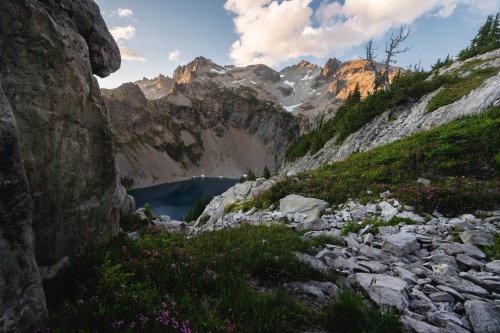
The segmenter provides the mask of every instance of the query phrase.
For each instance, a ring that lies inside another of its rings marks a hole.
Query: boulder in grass
[[[288,196],[280,200],[280,212],[284,214],[290,220],[300,217],[298,227],[301,230],[322,230],[328,228],[329,224],[321,219],[321,213],[328,207],[328,203],[320,199],[308,198],[297,195],[288,195]]]

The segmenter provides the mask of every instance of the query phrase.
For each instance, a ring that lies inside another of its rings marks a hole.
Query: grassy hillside
[[[343,203],[348,198],[370,198],[366,191],[374,191],[378,196],[379,190],[389,190],[406,203],[415,206],[420,212],[431,212],[436,209],[445,214],[455,214],[476,209],[492,209],[500,203],[500,185],[498,177],[500,173],[500,109],[496,107],[478,116],[466,117],[428,132],[424,132],[365,153],[357,154],[341,162],[333,163],[281,182],[245,206],[267,207],[287,195],[292,193],[323,199],[333,204]],[[415,182],[420,176],[432,180],[432,186],[424,186]]]
[[[485,61],[470,61],[446,75],[436,75],[432,72],[416,71],[418,72],[407,71],[398,75],[393,79],[392,91],[378,90],[361,100],[353,98],[354,92],[348,97],[344,103],[336,112],[333,118],[323,124],[316,130],[299,137],[293,141],[286,152],[285,157],[287,161],[292,161],[308,153],[315,154],[332,138],[336,138],[336,143],[341,143],[350,135],[382,113],[397,108],[406,107],[417,101],[423,96],[439,89],[443,89],[431,99],[427,106],[429,112],[435,111],[442,106],[448,105],[459,100],[481,85],[487,79],[498,73],[498,68],[493,67],[485,68],[475,68]]]

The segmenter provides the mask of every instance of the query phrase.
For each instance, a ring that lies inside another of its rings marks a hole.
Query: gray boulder
[[[404,316],[401,320],[401,322],[405,328],[406,328],[411,331],[419,333],[452,333],[451,331],[434,326],[422,321],[416,320],[408,316]]]
[[[485,246],[493,245],[494,239],[493,234],[490,232],[482,230],[467,230],[465,231],[460,233],[459,235],[464,244],[481,245],[487,245]]]
[[[380,213],[382,218],[386,220],[390,220],[393,217],[399,213],[398,209],[394,207],[389,203],[387,201],[383,201],[378,204],[378,208],[382,209]]]
[[[400,233],[388,236],[386,236],[383,245],[382,249],[386,251],[390,252],[397,256],[401,256],[412,253],[418,250],[420,247],[415,236],[415,235],[409,233],[401,232]]]
[[[297,195],[289,195],[286,197],[281,199],[279,211],[287,216],[289,220],[295,219],[298,213],[301,217],[298,228],[300,230],[321,230],[329,228],[329,224],[321,219],[321,213],[328,207],[328,203],[322,200],[311,198],[307,198]]]
[[[473,245],[468,244],[450,243],[440,245],[436,251],[440,250],[447,254],[455,256],[459,254],[464,254],[476,259],[484,259],[487,255],[477,247]]]
[[[465,310],[471,324],[475,333],[500,333],[500,304],[489,303],[482,301],[475,300],[471,301],[465,301]]]
[[[484,266],[484,263],[471,257],[464,254],[458,254],[456,258],[457,262],[460,264],[477,269],[479,269]]]
[[[360,285],[368,294],[373,301],[382,307],[394,307],[401,312],[408,309],[409,303],[408,295],[406,291],[407,283],[403,280],[399,278],[381,274],[357,273],[354,276],[354,281]]]
[[[500,260],[495,260],[491,262],[485,265],[487,269],[495,274],[500,275]]]
[[[433,275],[430,277],[435,284],[442,285],[450,288],[458,292],[478,296],[484,298],[489,298],[491,295],[487,290],[471,282],[461,278],[456,277],[452,277],[444,275]],[[446,289],[442,291],[447,291]]]

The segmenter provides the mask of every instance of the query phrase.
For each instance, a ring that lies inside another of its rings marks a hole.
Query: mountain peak
[[[307,68],[314,69],[318,67],[318,66],[309,62],[305,60],[300,61],[296,66],[298,67],[305,68]]]
[[[342,62],[335,58],[329,58],[322,71],[322,77],[324,77],[328,82],[336,72],[343,66]]]
[[[201,56],[199,56],[192,61],[186,65],[182,66],[178,66],[174,73],[173,78],[175,82],[180,83],[186,83],[191,82],[195,78],[201,75],[209,73],[223,75],[227,73],[227,69],[217,64],[211,60]]]

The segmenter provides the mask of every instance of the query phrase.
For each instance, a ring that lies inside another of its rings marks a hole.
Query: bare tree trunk
[[[383,68],[380,69],[378,65],[374,59],[376,58],[375,50],[373,46],[373,39],[370,39],[365,46],[366,54],[366,60],[368,60],[370,66],[375,75],[374,89],[376,90],[380,85],[387,91],[391,91],[392,87],[390,81],[390,67],[391,63],[395,63],[394,56],[400,53],[404,53],[410,49],[410,47],[406,47],[402,50],[398,50],[398,46],[404,41],[405,41],[411,32],[411,26],[401,26],[397,35],[391,35],[390,43],[387,43],[385,51],[386,57],[383,63]]]

